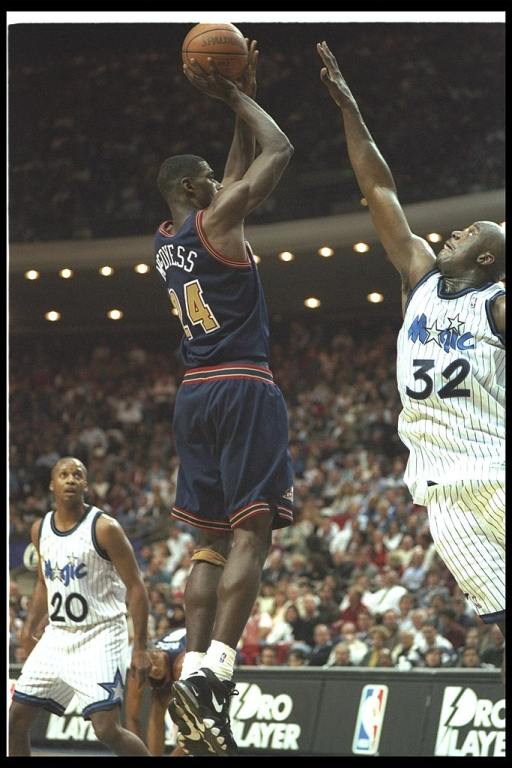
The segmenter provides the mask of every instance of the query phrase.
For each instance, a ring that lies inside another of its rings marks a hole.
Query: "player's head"
[[[54,466],[51,473],[51,479],[49,487],[54,494],[57,501],[72,502],[78,502],[82,503],[84,495],[87,489],[87,471],[85,465],[78,459],[74,457],[64,457],[58,461]]]
[[[503,228],[494,222],[486,221],[478,221],[463,230],[456,230],[452,232],[451,236],[445,243],[437,257],[436,263],[442,274],[446,277],[463,277],[471,271],[476,272],[483,278],[494,281],[500,280],[505,275],[505,233]]]
[[[178,203],[188,203],[198,210],[208,207],[221,186],[215,178],[215,174],[206,160],[198,156],[192,155],[178,155],[166,159],[161,165],[157,179],[158,188],[170,207]]]

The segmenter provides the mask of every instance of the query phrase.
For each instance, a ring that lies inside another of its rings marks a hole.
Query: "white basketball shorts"
[[[487,623],[504,620],[505,602],[505,492],[504,483],[496,480],[458,482],[450,485],[436,485],[429,487],[426,498],[431,532],[437,551],[453,575],[462,590],[475,607],[477,614]]]
[[[93,626],[72,631],[48,623],[42,636],[25,662],[20,676],[16,683],[13,701],[41,706],[55,714],[62,715],[72,698],[76,694],[78,705],[87,720],[94,711],[107,709],[122,703],[128,656],[128,635],[126,618],[122,616]]]

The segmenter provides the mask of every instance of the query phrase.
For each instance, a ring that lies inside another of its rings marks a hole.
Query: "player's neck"
[[[60,530],[65,530],[72,527],[86,514],[87,506],[82,502],[78,503],[64,500],[55,505],[55,523]]]
[[[443,290],[447,293],[456,293],[462,290],[469,288],[477,289],[489,282],[489,278],[480,274],[470,273],[470,274],[458,276],[449,276],[443,275]]]
[[[174,233],[178,232],[181,227],[187,218],[196,210],[192,204],[188,203],[183,204],[181,203],[172,204],[173,206],[171,210],[172,222]]]

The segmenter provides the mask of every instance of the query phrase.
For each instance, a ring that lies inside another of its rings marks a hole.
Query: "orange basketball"
[[[221,75],[230,80],[238,80],[246,68],[248,55],[248,49],[243,35],[234,25],[227,23],[212,24],[202,23],[193,27],[188,33],[182,45],[182,55],[183,63],[189,65],[190,59],[194,58],[199,66],[206,71],[208,71],[207,61],[209,56],[214,61]]]

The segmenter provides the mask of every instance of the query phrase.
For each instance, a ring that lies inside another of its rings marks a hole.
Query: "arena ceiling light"
[[[323,256],[321,257],[327,258],[331,257],[335,253],[333,249],[327,246],[324,246],[318,249],[318,255]]]
[[[434,232],[427,234],[427,240],[431,242],[432,243],[436,243],[440,242],[443,238],[441,234]]]
[[[24,277],[28,280],[36,280],[40,277],[40,273],[36,270],[32,269],[30,270],[29,270],[24,273]]]
[[[122,311],[118,309],[113,309],[107,312],[107,317],[112,320],[118,320],[122,319],[123,315]]]
[[[59,276],[64,279],[68,279],[72,278],[74,273],[71,269],[67,268],[64,268],[59,271]]]
[[[353,250],[358,253],[363,253],[368,252],[370,248],[368,244],[363,242],[358,242],[353,245]]]
[[[61,319],[61,315],[58,311],[52,310],[45,313],[45,319],[51,322],[55,322]]]
[[[317,308],[321,305],[321,301],[318,298],[314,297],[309,297],[305,299],[304,303],[307,308],[313,309]]]
[[[141,264],[137,264],[134,268],[134,271],[139,274],[146,274],[148,273],[150,269],[150,265],[143,263],[139,263]]]
[[[372,292],[367,295],[367,301],[371,303],[380,303],[384,301],[384,296],[382,293],[378,292]]]
[[[103,276],[109,276],[113,275],[114,271],[113,267],[107,266],[103,266],[99,268],[99,273]]]
[[[285,251],[278,254],[278,257],[281,261],[288,262],[292,261],[295,257],[293,253],[286,251]]]

